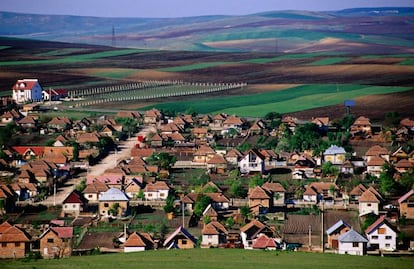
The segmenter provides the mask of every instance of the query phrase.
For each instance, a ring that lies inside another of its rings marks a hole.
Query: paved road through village
[[[65,198],[75,189],[76,185],[80,183],[83,178],[90,175],[98,176],[104,173],[105,170],[112,168],[116,166],[117,162],[123,159],[127,159],[131,156],[131,152],[132,148],[136,145],[137,141],[137,136],[133,136],[125,141],[118,142],[118,148],[116,151],[112,151],[103,159],[97,164],[93,166],[89,167],[88,172],[82,175],[74,177],[65,182],[64,186],[59,188],[56,192],[56,195],[52,195],[48,197],[44,200],[38,203],[49,206],[54,205],[61,205]],[[138,136],[146,137],[149,132],[153,132],[156,131],[149,127],[146,127],[138,133]]]

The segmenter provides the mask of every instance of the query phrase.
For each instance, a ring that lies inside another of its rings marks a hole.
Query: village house
[[[247,249],[252,249],[252,246],[259,236],[263,234],[270,238],[275,238],[276,233],[275,230],[261,222],[255,219],[252,221],[240,228],[240,234],[244,248]]]
[[[72,255],[73,228],[74,227],[52,227],[54,226],[48,228],[45,232],[42,233],[39,238],[40,244],[40,252],[43,258],[57,258],[68,257]]]
[[[217,114],[212,117],[212,121],[210,122],[209,127],[212,129],[210,130],[221,131],[223,129],[224,121],[225,121],[227,117],[223,114]]]
[[[68,216],[72,216],[76,217],[80,215],[80,213],[84,211],[87,202],[85,200],[82,194],[78,193],[75,189],[75,191],[73,191],[63,200],[62,205],[62,214],[64,217]]]
[[[124,244],[124,252],[127,253],[133,252],[137,252],[154,249],[154,244],[155,246],[154,240],[150,234],[148,233],[144,233],[132,232],[128,237]]]
[[[22,229],[16,226],[12,225],[7,221],[0,224],[0,258],[5,259],[10,259],[23,258],[31,251],[30,247],[31,239],[30,235]]]
[[[265,172],[265,159],[263,155],[257,150],[256,149],[252,149],[247,152],[243,156],[238,163],[238,167],[239,167],[241,173],[250,173],[254,172],[263,173]]]
[[[271,203],[274,206],[281,206],[285,205],[285,195],[286,191],[284,187],[279,183],[277,182],[267,182],[262,185],[262,188],[268,192],[273,200]]]
[[[223,174],[227,168],[227,162],[222,155],[218,154],[215,154],[212,158],[207,161],[207,168],[211,174],[212,173]]]
[[[368,244],[369,248],[374,250],[378,249],[381,250],[392,251],[397,249],[397,240],[398,230],[385,219],[385,215],[382,215],[371,225],[365,230],[366,235],[368,239]]]
[[[116,188],[111,188],[103,194],[99,199],[99,214],[106,217],[111,216],[115,217],[120,216],[127,214],[129,207],[129,199],[124,192]]]
[[[232,115],[225,119],[223,123],[223,128],[222,132],[226,132],[226,133],[230,131],[230,129],[233,129],[237,131],[237,133],[241,133],[243,124],[244,124],[243,120],[235,115]]]
[[[211,147],[202,145],[195,151],[193,155],[194,157],[193,161],[193,165],[207,165],[207,162],[216,155],[216,153]]]
[[[361,256],[366,254],[368,240],[360,234],[354,230],[352,229],[347,232],[343,234],[341,234],[338,238],[338,253],[341,254],[355,255],[359,255]]]
[[[90,203],[98,203],[99,199],[102,195],[104,193],[109,189],[107,185],[105,183],[98,180],[93,180],[92,182],[88,183],[87,184],[85,188],[82,192],[83,195],[86,200]]]
[[[227,237],[228,233],[227,229],[219,222],[214,220],[207,224],[206,224],[202,230],[202,235],[201,248],[219,247],[221,245],[227,243]]]
[[[338,239],[340,235],[344,234],[353,228],[350,225],[342,220],[340,220],[337,222],[332,226],[326,230],[327,238],[327,248],[331,249],[335,249],[337,250],[339,246],[339,242]]]
[[[363,216],[367,214],[372,214],[370,213],[377,215],[379,214],[380,205],[382,204],[383,200],[382,196],[371,186],[365,191],[363,193],[359,198],[359,216]]]
[[[398,199],[399,208],[400,214],[400,216],[403,216],[408,219],[414,219],[414,190],[412,189],[406,193]]]
[[[259,186],[256,186],[256,187],[250,190],[248,195],[249,207],[251,210],[253,214],[257,215],[261,214],[266,213],[271,206],[271,200],[273,203],[273,200],[267,192],[266,190]]]
[[[203,220],[216,221],[219,219],[219,213],[212,207],[211,203],[210,203],[203,212],[202,215]]]
[[[228,150],[224,157],[229,164],[233,165],[237,165],[239,161],[243,158],[243,154],[238,151],[237,149],[231,148],[233,149]]]
[[[339,147],[335,145],[331,145],[328,149],[325,150],[323,154],[325,163],[326,162],[329,162],[333,164],[334,165],[340,165],[344,164],[346,155],[346,152],[344,148],[343,147]]]
[[[145,200],[165,200],[167,199],[170,188],[166,182],[162,181],[155,181],[157,182],[147,184],[143,190],[145,196]]]
[[[12,97],[15,102],[19,104],[22,104],[28,102],[38,102],[42,101],[42,92],[43,90],[37,79],[20,79],[13,85],[12,90]]]
[[[223,193],[205,193],[203,194],[211,198],[211,204],[214,209],[220,211],[229,209],[230,201]]]
[[[376,156],[372,156],[367,162],[367,166],[366,173],[372,176],[379,178],[381,173],[383,169],[383,165],[387,162],[385,160],[381,158]]]
[[[196,247],[197,239],[190,233],[184,227],[180,226],[172,233],[167,237],[163,244],[164,247],[168,249],[185,249],[194,248]]]
[[[361,135],[368,136],[372,134],[371,123],[368,117],[360,116],[354,122],[350,129],[351,134],[355,136],[356,135]]]
[[[16,123],[23,118],[23,115],[19,112],[13,109],[14,110],[7,111],[3,113],[0,117],[0,121],[1,125],[5,126],[6,125],[12,122],[14,122]]]
[[[271,238],[265,234],[259,234],[257,238],[254,241],[252,245],[252,249],[271,250],[276,250],[278,245],[275,240],[274,238]]]
[[[350,201],[354,203],[358,203],[359,199],[361,196],[367,189],[363,184],[359,184],[353,188],[349,194],[350,196]]]
[[[390,155],[389,151],[385,148],[378,145],[377,145],[370,147],[367,151],[364,156],[365,161],[369,162],[372,158],[377,157],[378,157],[388,162],[389,160],[390,162]]]
[[[152,109],[145,112],[143,118],[143,123],[146,125],[156,125],[160,124],[163,119],[163,115],[159,110],[155,109]]]
[[[306,186],[306,189],[303,195],[303,200],[307,202],[316,203],[317,203],[322,200],[326,202],[332,201],[336,198],[338,197],[339,190],[338,186],[334,183],[326,182],[313,182]]]

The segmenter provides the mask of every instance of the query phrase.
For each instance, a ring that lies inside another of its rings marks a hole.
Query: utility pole
[[[182,227],[185,228],[185,206],[184,208],[185,205],[183,201],[182,204]]]
[[[309,233],[308,237],[309,237],[308,239],[309,243],[308,241],[309,249],[310,251],[311,249],[311,235],[312,229],[311,231],[311,226],[310,224],[308,228],[310,229],[308,229]]]
[[[321,246],[322,252],[323,254],[325,250],[324,239],[324,201],[322,201],[321,219]]]

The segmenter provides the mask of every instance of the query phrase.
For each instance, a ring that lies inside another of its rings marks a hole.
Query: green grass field
[[[112,57],[121,56],[139,53],[145,52],[145,50],[133,49],[122,49],[118,50],[115,50],[98,52],[82,54],[68,56],[54,59],[36,60],[9,61],[5,61],[0,62],[0,66],[10,66],[31,65],[36,65],[57,64],[80,63],[84,62],[88,62],[99,59],[104,58]],[[59,52],[54,51],[55,54]]]
[[[329,57],[331,58],[326,58],[318,60],[309,64],[309,65],[320,66],[331,65],[335,64],[342,63],[350,59],[349,57]]]
[[[192,249],[190,250],[171,250],[147,251],[139,253],[125,253],[76,257],[72,257],[64,259],[29,261],[0,261],[0,268],[5,269],[24,269],[28,268],[33,269],[47,269],[51,268],[70,269],[112,269],[115,267],[121,269],[153,268],[160,269],[166,268],[171,269],[187,269],[192,268],[203,269],[218,268],[233,269],[274,268],[292,269],[319,268],[326,268],[347,269],[351,268],[366,269],[396,269],[411,268],[414,261],[414,258],[400,257],[391,258],[389,257],[357,256],[330,254],[321,254],[297,252],[280,252],[270,251],[234,249]]]
[[[212,114],[222,112],[241,116],[262,117],[269,111],[276,111],[279,113],[287,113],[342,103],[346,100],[368,95],[377,94],[382,94],[407,91],[412,88],[404,87],[368,86],[364,85],[344,84],[337,85],[331,84],[315,84],[313,85],[304,85],[287,89],[285,90],[268,92],[259,94],[227,97],[203,99],[198,100],[196,104],[192,101],[187,101],[161,104],[154,106],[160,109],[171,111],[184,112],[188,110],[192,110],[204,114]]]

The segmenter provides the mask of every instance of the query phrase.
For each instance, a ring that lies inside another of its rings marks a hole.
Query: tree
[[[250,178],[249,183],[249,187],[252,188],[256,187],[257,186],[262,186],[264,184],[264,180],[260,174],[257,174],[251,177]]]
[[[242,216],[244,220],[245,223],[246,221],[249,217],[250,217],[251,213],[250,209],[248,205],[247,205],[240,207],[240,213]]]
[[[172,192],[170,192],[166,200],[166,204],[163,209],[164,209],[165,214],[166,213],[170,213],[175,211],[175,205],[174,207],[175,199],[175,194]]]
[[[201,217],[201,216],[203,212],[211,202],[211,198],[209,196],[201,195],[200,195],[195,204],[194,209],[194,213],[197,217]]]
[[[165,152],[161,152],[159,153],[155,153],[147,159],[150,164],[156,165],[163,169],[169,170],[175,163],[176,162],[176,158],[175,156]]]
[[[382,168],[382,172],[380,174],[380,186],[381,192],[387,195],[395,191],[397,186],[394,180],[394,175],[396,171],[395,167],[391,164],[389,163],[385,163]]]
[[[247,194],[247,190],[244,189],[240,180],[233,180],[230,185],[229,192],[230,193],[232,197],[240,198],[244,198]]]

